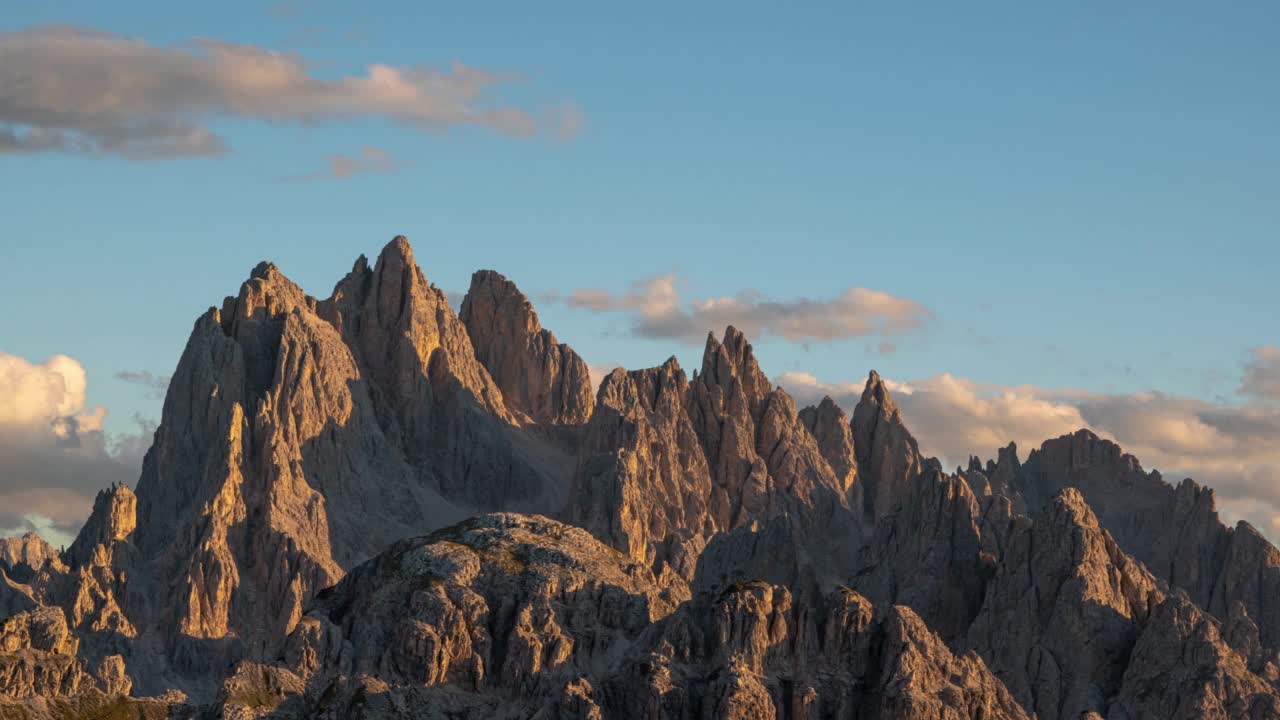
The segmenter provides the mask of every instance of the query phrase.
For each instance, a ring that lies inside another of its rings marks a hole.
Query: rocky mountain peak
[[[885,382],[873,370],[850,419],[830,397],[802,410],[763,374],[748,339],[733,326],[707,340],[700,371],[690,380],[673,357],[658,367],[610,372],[593,395],[583,360],[546,329],[517,285],[495,271],[477,271],[459,313],[423,274],[405,237],[397,236],[369,263],[362,255],[324,301],[309,297],[270,262],[257,266],[235,296],[197,318],[178,364],[135,492],[121,485],[104,490],[65,560],[35,536],[0,541],[0,716],[348,717],[831,718],[1275,717],[1280,713],[1280,553],[1246,523],[1229,529],[1218,520],[1213,493],[1189,480],[1172,487],[1113,444],[1086,430],[1048,441],[1021,463],[1012,442],[984,467],[976,457],[953,475],[923,456]]]
[[[115,542],[124,541],[131,537],[137,525],[137,497],[131,489],[124,485],[116,485],[98,492],[89,518],[66,553],[66,562],[74,568],[90,562],[95,548],[100,545],[109,546]]]
[[[824,396],[818,405],[804,408],[799,413],[799,418],[817,442],[819,450],[838,480],[841,491],[846,493],[852,489],[857,480],[857,457],[850,420],[836,402],[829,396]]]
[[[853,443],[857,453],[859,474],[863,487],[862,507],[865,515],[874,522],[880,520],[902,501],[914,480],[922,471],[923,461],[917,442],[908,430],[885,382],[872,369],[860,399],[855,407],[852,420]]]
[[[865,404],[883,409],[886,415],[891,415],[899,410],[893,401],[887,384],[881,377],[876,370],[872,369],[869,374],[859,401],[859,405]]]
[[[31,530],[19,537],[0,538],[0,571],[5,571],[11,575],[17,570],[22,574],[39,571],[48,565],[57,568],[61,567],[63,562],[57,550],[35,532]]]
[[[463,301],[459,317],[466,328],[478,359],[487,369],[509,404],[523,412],[537,422],[552,425],[581,425],[590,418],[594,400],[588,366],[568,345],[559,343],[551,332],[543,328],[530,302],[514,283],[495,271],[483,270],[473,274],[470,287]]]
[[[713,334],[709,333],[704,349],[701,372],[697,379],[708,388],[718,387],[730,395],[740,393],[752,416],[757,417],[761,405],[772,389],[772,385],[757,363],[752,346],[741,332],[730,324],[725,330],[722,341],[718,341]]]

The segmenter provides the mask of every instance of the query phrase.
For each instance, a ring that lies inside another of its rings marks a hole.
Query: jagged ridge
[[[1090,712],[1120,717],[1275,716],[1280,554],[1246,524],[1229,530],[1218,522],[1211,492],[1185,480],[1176,489],[1088,431],[1049,441],[1021,464],[1013,445],[952,475],[921,453],[886,385],[873,371],[850,420],[830,399],[802,411],[763,374],[745,337],[733,327],[707,341],[700,369],[689,379],[673,358],[658,368],[611,372],[593,396],[585,362],[541,325],[528,299],[505,276],[477,272],[458,316],[420,270],[404,237],[387,244],[372,267],[362,256],[325,301],[309,297],[269,262],[257,266],[237,294],[198,319],[176,370],[136,493],[122,486],[103,491],[77,541],[61,556],[32,538],[0,544],[1,628],[0,697],[61,696],[97,708],[93,693],[153,695],[172,689],[229,714],[343,715],[359,704],[372,716],[397,714],[396,702],[476,717],[503,712],[569,717],[907,717],[1071,717]],[[542,512],[584,529],[526,515],[489,515],[431,537],[421,535],[467,516],[492,511]],[[59,628],[53,646],[23,628]],[[174,695],[159,706],[189,708]]]

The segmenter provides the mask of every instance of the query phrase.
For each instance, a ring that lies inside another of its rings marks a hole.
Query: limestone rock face
[[[1221,636],[1218,624],[1184,597],[1171,596],[1154,607],[1131,653],[1119,693],[1109,706],[1106,717],[1125,720],[1148,717],[1172,718],[1176,720],[1211,717],[1238,718],[1280,718],[1280,703],[1274,686],[1250,672],[1243,657],[1231,649]]]
[[[617,368],[602,382],[594,415],[587,426],[568,513],[569,519],[636,561],[645,563],[663,576],[669,573],[686,580],[691,578],[706,538],[717,529],[708,511],[712,489],[710,473],[696,433],[683,407],[690,388],[683,372],[673,358],[660,367],[628,372]]]
[[[454,505],[475,509],[513,509],[555,511],[562,505],[570,474],[563,457],[541,449],[518,430],[525,423],[521,413],[509,409],[501,391],[477,356],[466,328],[452,310],[443,291],[427,283],[406,240],[399,236],[382,251],[374,269],[361,258],[348,276],[338,283],[331,298],[319,304],[319,314],[335,328],[355,357],[372,398],[380,432],[406,461],[415,485],[426,484]]]
[[[503,698],[500,705],[547,709],[580,691],[587,692],[581,703],[589,707],[591,692],[576,684],[581,677],[597,672],[629,647],[649,625],[675,609],[648,569],[602,544],[585,531],[540,516],[484,515],[425,537],[401,541],[321,595],[291,637],[285,653],[288,662],[271,677],[298,678],[308,688],[304,714],[308,717],[348,717],[364,696],[360,688],[376,685],[391,692],[385,701],[408,707],[457,707],[465,717],[481,717],[481,711],[465,712],[468,703],[487,709],[484,697]],[[457,701],[450,697],[464,691],[477,696]],[[278,680],[275,688],[286,688],[290,680]]]
[[[1167,572],[1177,548],[1165,517],[1175,493],[1157,474],[1144,472],[1136,458],[1123,452],[1115,443],[1101,439],[1086,429],[1073,434],[1047,441],[1017,470],[1014,485],[1026,498],[1032,511],[1041,507],[1065,487],[1079,490],[1104,525],[1129,553],[1158,572]]]
[[[242,667],[224,695],[224,712],[231,714],[254,697],[288,717],[408,717],[430,710],[465,719],[493,716],[631,718],[893,717],[1022,718],[1027,716],[976,655],[955,656],[907,607],[889,607],[880,612],[858,594],[842,589],[812,604],[797,604],[788,589],[757,581],[726,589],[720,596],[683,604],[677,611],[649,571],[580,530],[539,517],[490,514],[417,540],[406,540],[356,570],[321,598],[291,638],[283,665]]]
[[[1272,678],[1280,675],[1280,553],[1246,522],[1229,529],[1218,518],[1213,491],[1186,478],[1175,487],[1165,483],[1157,472],[1145,472],[1136,458],[1123,452],[1118,446],[1085,430],[1044,442],[1015,473],[1013,485],[1033,507],[1044,504],[1044,498],[1067,487],[1076,488],[1121,548],[1148,567],[1155,576],[1186,593],[1193,603],[1239,630],[1227,636],[1227,641],[1248,656],[1251,668]]]
[[[77,656],[79,641],[71,632],[63,612],[56,608],[42,608],[12,616],[0,622],[0,697],[21,700],[27,698],[69,696],[93,689],[110,694],[127,694],[132,686],[127,678],[123,676],[123,663],[119,655],[104,659],[95,672],[90,672]]]
[[[802,553],[791,558],[807,567],[806,572],[831,577],[841,574],[828,567],[855,552],[861,525],[849,501],[857,467],[847,465],[836,474],[786,392],[772,387],[757,364],[750,344],[738,330],[728,327],[722,341],[708,336],[701,372],[690,383],[673,357],[659,368],[631,372],[616,370],[602,382],[593,417],[586,429],[568,517],[632,557],[648,562],[660,576],[667,572],[692,581],[699,556],[708,539],[721,532],[745,538],[765,525],[777,525],[769,535],[785,534],[798,543],[844,543],[844,552]],[[740,567],[767,561],[741,549],[764,547],[750,539],[716,551]],[[789,577],[797,577],[797,566],[777,567]]]
[[[0,620],[16,614],[36,609],[38,605],[34,592],[28,585],[16,581],[7,576],[4,570],[0,568]]]
[[[140,691],[158,693],[175,686],[205,701],[219,689],[221,669],[244,657],[273,658],[316,592],[337,582],[348,569],[399,539],[455,522],[478,509],[560,510],[574,466],[564,450],[523,432],[527,417],[510,409],[472,347],[468,333],[439,290],[427,283],[403,237],[385,246],[374,268],[362,259],[324,302],[308,296],[271,263],[257,265],[237,294],[198,318],[172,379],[158,428],[135,492],[119,486],[99,495],[93,514],[66,555],[69,567],[49,567],[24,587],[10,577],[0,589],[0,601],[10,612],[36,605],[62,606],[76,631],[87,635],[81,652],[93,660],[122,653]]]
[[[728,328],[722,344],[709,334],[704,352],[701,374],[695,378],[690,393],[689,410],[692,422],[701,442],[713,479],[709,510],[717,528],[726,530],[750,524],[753,519],[770,515],[775,486],[763,459],[756,452],[756,426],[771,386],[757,365],[751,347],[736,329]]]
[[[882,521],[859,561],[859,569],[850,579],[851,585],[877,603],[910,605],[942,637],[950,642],[963,637],[982,605],[988,580],[994,575],[1000,554],[999,537],[1006,535],[1013,516],[1007,507],[992,507],[1000,503],[989,498],[978,499],[963,480],[933,471],[916,480],[908,502]]]
[[[906,496],[912,482],[922,471],[922,458],[916,441],[906,429],[899,409],[892,399],[885,383],[876,372],[871,371],[862,395],[854,411],[852,429],[863,493],[862,507],[865,514],[873,523],[881,520],[896,508]]]
[[[814,437],[819,450],[834,474],[842,491],[849,493],[857,481],[857,456],[853,440],[852,426],[844,411],[828,396],[824,396],[819,405],[807,407],[799,411],[799,419]],[[850,500],[861,501],[861,493],[857,497]]]
[[[957,470],[956,475],[962,478],[979,497],[999,496],[1007,499],[1013,511],[1019,515],[1028,515],[1025,497],[1015,487],[1021,467],[1017,454],[1016,444],[1012,443],[998,450],[998,461],[988,461],[985,469],[977,456],[970,456],[969,467]]]
[[[66,554],[67,563],[75,567],[91,562],[94,549],[99,546],[110,546],[116,542],[128,540],[136,528],[137,520],[137,498],[133,491],[126,486],[120,485],[99,492],[96,497],[93,510],[87,522]]]
[[[1130,652],[1153,605],[1165,599],[1154,578],[1124,553],[1103,529],[1079,493],[1069,488],[1051,501],[1030,525],[1018,528],[1008,542],[1001,566],[987,587],[982,610],[970,629],[969,641],[1024,706],[1046,719],[1073,718],[1086,711],[1105,712],[1108,698],[1119,689]]]
[[[645,645],[635,649],[607,685],[609,716],[622,718],[681,717],[751,718],[774,717],[825,718],[856,717],[1022,718],[1027,716],[976,655],[956,656],[907,607],[895,606],[878,611],[863,596],[843,588],[814,603],[797,603],[785,588],[758,581],[730,587],[715,601],[694,601],[663,622]]]
[[[593,396],[584,360],[543,328],[527,297],[496,271],[476,272],[459,315],[419,268],[407,240],[397,236],[372,263],[361,257],[325,300],[310,297],[270,262],[256,266],[238,292],[198,318],[176,368],[137,486],[104,489],[76,541],[61,554],[33,535],[0,541],[0,717],[450,718],[871,718],[1280,717],[1280,553],[1246,523],[1227,529],[1218,520],[1212,491],[1185,480],[1174,488],[1112,444],[1085,431],[1048,441],[1021,463],[1012,443],[985,465],[975,457],[952,475],[922,454],[885,382],[873,371],[850,419],[830,398],[803,411],[761,371],[749,341],[733,327],[707,339],[699,370],[689,378],[673,358],[656,368],[612,371]]]
[[[553,425],[581,425],[591,418],[594,396],[587,364],[567,345],[559,343],[551,332],[543,328],[531,304],[512,282],[497,272],[485,270],[473,274],[470,288],[462,304],[459,316],[466,328],[478,359],[490,373],[508,403],[538,422]]]
[[[48,544],[36,532],[29,532],[20,537],[0,538],[0,572],[4,572],[13,578],[24,580],[48,565],[57,570],[66,569],[57,550]]]

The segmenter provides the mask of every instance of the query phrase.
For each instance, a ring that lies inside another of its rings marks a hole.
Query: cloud
[[[113,378],[126,382],[138,385],[147,389],[152,397],[163,397],[167,390],[170,380],[169,376],[156,375],[148,371],[121,371],[113,374]]]
[[[776,337],[792,342],[825,341],[872,335],[894,335],[918,329],[932,317],[930,311],[914,301],[867,288],[851,287],[830,299],[799,298],[779,301],[764,297],[759,291],[749,289],[735,295],[693,301],[686,305],[681,298],[676,274],[666,274],[652,277],[634,284],[627,293],[616,294],[604,289],[588,288],[574,289],[563,301],[570,307],[597,313],[621,313],[631,316],[633,333],[642,337],[701,341],[709,331],[717,331],[732,323],[750,337]],[[892,352],[893,345],[883,342],[881,351]]]
[[[225,141],[206,125],[211,120],[234,118],[281,124],[312,124],[367,118],[384,118],[412,128],[438,132],[460,126],[482,126],[512,136],[530,136],[542,132],[561,137],[582,123],[575,110],[528,110],[493,102],[493,92],[513,79],[456,61],[446,70],[415,66],[368,65],[364,73],[331,78],[319,76],[302,56],[199,37],[179,46],[159,47],[119,35],[76,27],[41,27],[0,34],[0,152],[68,152],[142,159],[218,156],[229,151]]]
[[[948,373],[920,380],[904,382],[885,381],[911,430],[927,453],[939,455],[950,465],[959,464],[973,454],[994,456],[995,450],[1013,441],[1025,450],[1039,445],[1043,440],[1065,434],[1086,426],[1086,421],[1077,407],[1048,398],[1036,388],[1003,386],[978,383]],[[799,405],[814,404],[827,394],[850,413],[861,395],[865,383],[823,383],[811,374],[790,372],[776,378],[775,382],[795,396]]]
[[[38,529],[52,542],[63,542],[77,531],[90,512],[95,492],[112,483],[133,483],[137,479],[148,428],[142,427],[138,437],[127,435],[110,437],[102,430],[106,409],[86,407],[87,379],[82,365],[71,357],[59,355],[37,364],[11,354],[0,354],[0,531]]]
[[[327,166],[322,169],[301,175],[281,178],[284,181],[307,181],[329,179],[343,179],[362,174],[389,174],[397,171],[401,167],[389,153],[378,147],[366,146],[356,155],[336,154],[329,156]]]
[[[890,389],[924,452],[940,456],[948,467],[963,463],[970,454],[993,458],[996,449],[1014,440],[1022,457],[1045,440],[1086,427],[1118,444],[1142,461],[1146,469],[1156,468],[1172,483],[1189,476],[1216,489],[1224,516],[1230,519],[1247,519],[1273,537],[1280,538],[1280,407],[1229,405],[1155,392],[1113,394],[988,384],[946,374],[889,385]],[[850,411],[862,392],[863,383],[825,383],[806,373],[785,373],[774,380],[794,395],[800,405],[811,404],[827,394]]]
[[[550,111],[547,120],[547,125],[553,129],[556,137],[561,140],[566,140],[574,138],[580,133],[585,122],[585,118],[580,108],[575,105],[566,105]]]
[[[1246,365],[1239,391],[1244,396],[1256,402],[1280,404],[1280,346],[1260,346],[1251,350],[1251,356]]]

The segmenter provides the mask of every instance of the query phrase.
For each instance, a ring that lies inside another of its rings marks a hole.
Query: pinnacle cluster
[[[732,327],[707,339],[700,367],[688,374],[673,358],[658,367],[610,372],[595,390],[585,361],[547,329],[515,283],[491,270],[476,272],[459,313],[424,275],[406,238],[396,237],[371,264],[362,255],[326,300],[308,296],[271,263],[257,265],[237,293],[198,317],[171,380],[159,425],[136,486],[104,489],[75,542],[60,553],[34,535],[0,540],[0,718],[190,717],[253,718],[974,718],[1280,718],[1280,553],[1249,525],[1223,526],[1211,491],[1188,479],[1174,486],[1113,444],[1085,430],[1047,441],[1022,460],[1013,444],[951,473],[921,452],[883,380],[873,371],[851,418],[831,399],[803,409],[766,378],[746,337]]]

